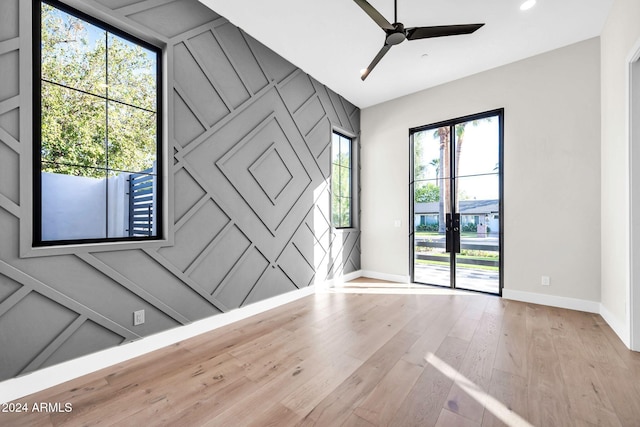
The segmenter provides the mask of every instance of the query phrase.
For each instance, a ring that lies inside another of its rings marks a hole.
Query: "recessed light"
[[[536,4],[536,0],[526,0],[525,2],[521,4],[520,9],[521,10],[525,11],[530,9]]]
[[[367,72],[367,69],[365,68],[360,70],[360,74],[363,75]]]

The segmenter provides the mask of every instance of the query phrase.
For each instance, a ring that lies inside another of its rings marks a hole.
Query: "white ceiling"
[[[363,108],[460,78],[599,35],[614,0],[537,0],[537,4],[529,11],[520,11],[520,4],[525,0],[398,0],[398,21],[404,23],[406,27],[479,23],[487,24],[474,34],[422,40],[406,41],[392,48],[364,82],[360,80],[360,70],[367,66],[383,45],[385,34],[352,0],[199,0],[204,4],[359,107]],[[393,0],[367,0],[389,20],[393,23]]]

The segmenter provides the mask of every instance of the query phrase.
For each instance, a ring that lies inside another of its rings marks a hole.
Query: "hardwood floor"
[[[18,400],[31,410],[34,403],[71,403],[71,412],[0,414],[0,425],[29,426],[129,425],[134,426],[439,426],[640,426],[640,354],[629,351],[598,315],[510,301],[482,294],[454,293],[422,287],[408,288],[362,278],[346,285],[344,292],[319,293],[279,308]]]

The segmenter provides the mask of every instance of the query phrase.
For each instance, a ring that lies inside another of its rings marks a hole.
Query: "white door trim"
[[[629,218],[630,222],[629,275],[629,285],[627,291],[628,308],[627,313],[627,324],[629,328],[629,346],[632,350],[640,351],[640,39],[638,39],[627,57],[626,78],[626,127],[625,131],[629,149]],[[634,192],[639,195],[634,199]]]

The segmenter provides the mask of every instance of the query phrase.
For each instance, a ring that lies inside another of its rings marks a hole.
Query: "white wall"
[[[600,300],[600,42],[596,38],[576,44],[365,109],[361,114],[362,168],[362,269],[390,275],[409,276],[408,202],[409,156],[408,128],[504,107],[505,111],[504,168],[505,191],[504,196],[504,283],[505,289],[541,293],[596,302]],[[542,274],[551,276],[551,286],[542,288],[540,284]],[[402,228],[393,227],[396,219],[402,219]]]
[[[131,174],[122,172],[115,176],[108,178],[108,183],[109,187],[108,194],[108,204],[109,214],[107,219],[108,223],[109,237],[127,237],[129,225],[129,183],[128,179]],[[154,206],[154,211],[157,211]]]
[[[602,305],[609,315],[608,322],[614,326],[618,326],[618,333],[628,336],[629,272],[629,144],[627,136],[627,81],[628,56],[636,43],[640,38],[640,28],[638,21],[640,14],[640,3],[636,0],[616,0],[601,35],[602,112],[601,119],[602,126],[601,143],[602,158],[601,162],[602,178],[601,195],[602,239]]]

